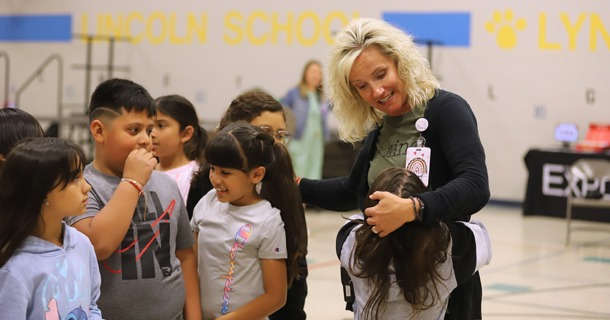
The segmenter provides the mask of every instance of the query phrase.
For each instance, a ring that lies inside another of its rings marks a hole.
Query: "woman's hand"
[[[378,204],[372,207],[367,208],[364,213],[367,217],[366,221],[370,225],[375,226],[375,229],[380,237],[384,237],[397,229],[407,222],[414,220],[415,214],[412,209],[413,207],[410,199],[405,199],[397,196],[392,193],[383,191],[377,191],[370,195],[370,199],[378,201]]]

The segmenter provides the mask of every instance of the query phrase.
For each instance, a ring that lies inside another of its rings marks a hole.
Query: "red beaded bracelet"
[[[141,184],[135,180],[131,179],[123,178],[121,180],[122,183],[123,181],[127,182],[133,186],[138,190],[138,195],[140,196],[144,194],[143,188]]]

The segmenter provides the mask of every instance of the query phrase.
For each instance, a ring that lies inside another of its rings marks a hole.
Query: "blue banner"
[[[441,13],[416,13],[394,12],[384,12],[382,15],[384,20],[412,35],[418,44],[430,44],[445,46],[466,47],[470,47],[471,14],[467,12]]]
[[[0,15],[0,42],[66,42],[72,39],[72,15],[60,14],[62,15]]]

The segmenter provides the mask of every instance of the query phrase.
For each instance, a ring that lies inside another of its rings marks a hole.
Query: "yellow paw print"
[[[515,47],[517,40],[516,32],[525,29],[526,25],[526,22],[522,17],[513,22],[514,15],[512,10],[505,10],[504,15],[499,11],[495,11],[493,15],[493,21],[488,21],[485,25],[486,30],[491,33],[496,33],[496,41],[501,48],[508,49]]]

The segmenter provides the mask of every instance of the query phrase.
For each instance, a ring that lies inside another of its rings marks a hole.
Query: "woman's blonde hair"
[[[381,20],[369,18],[360,18],[354,20],[336,35],[335,44],[331,50],[328,66],[326,83],[328,96],[333,105],[333,112],[339,120],[339,138],[348,142],[356,142],[361,140],[377,125],[381,123],[383,117],[383,113],[372,107],[362,99],[356,90],[349,82],[349,75],[353,64],[356,59],[366,48],[374,46],[395,62],[399,76],[403,81],[407,94],[408,104],[413,108],[425,108],[426,102],[434,96],[436,89],[441,86],[430,70],[429,63],[420,53],[414,43],[412,37],[399,29]]]

